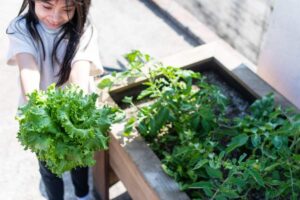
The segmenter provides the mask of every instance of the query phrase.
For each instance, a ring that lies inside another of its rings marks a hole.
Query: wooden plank
[[[94,167],[93,168],[93,177],[94,187],[96,194],[96,195],[100,196],[102,200],[109,200],[109,156],[108,151],[100,151],[96,152],[94,157],[96,161],[96,163]]]
[[[96,161],[96,163],[92,170],[93,172],[93,182],[95,195],[96,195],[98,199],[107,200],[109,199],[109,190],[110,186],[111,186],[119,181],[119,179],[112,168],[111,167],[109,163],[109,155],[108,151],[99,151],[97,152],[96,152],[94,157]]]
[[[184,51],[164,58],[160,60],[165,66],[181,67],[185,67],[191,65],[199,64],[211,59],[215,58],[214,57],[216,46],[217,43],[211,43],[203,45],[202,45],[195,48]]]
[[[146,144],[141,137],[137,137],[132,140],[125,145],[121,146],[119,141],[114,134],[111,135],[110,152],[110,163],[112,167],[115,171],[118,177],[121,179],[128,191],[128,192],[133,199],[154,200],[162,199],[167,200],[171,200],[175,199],[182,200],[186,200],[190,198],[184,193],[179,191],[178,184],[164,173],[161,168],[161,164],[159,160],[153,152],[148,148]]]
[[[151,189],[147,184],[140,174],[136,166],[131,160],[127,153],[125,152],[123,148],[119,143],[117,139],[112,135],[111,134],[110,153],[110,163],[112,167],[115,171],[117,175],[121,179],[128,191],[130,195],[133,199],[156,200],[160,199],[159,198]]]

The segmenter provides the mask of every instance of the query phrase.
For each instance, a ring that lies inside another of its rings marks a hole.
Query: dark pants
[[[64,192],[63,180],[54,174],[46,167],[45,162],[39,161],[40,173],[43,181],[45,185],[46,190],[49,200],[63,200]],[[84,167],[82,168],[77,168],[70,171],[71,176],[73,184],[75,189],[75,193],[77,197],[83,197],[87,195],[89,191],[88,180],[88,167]]]

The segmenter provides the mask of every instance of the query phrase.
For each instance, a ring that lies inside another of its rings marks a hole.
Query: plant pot
[[[112,128],[109,155],[109,161],[112,168],[124,184],[133,199],[147,199],[151,200],[160,199],[168,200],[179,199],[190,199],[185,193],[179,190],[179,185],[162,170],[160,160],[147,145],[141,136],[136,132],[129,138],[123,136],[124,125],[120,124]],[[283,107],[294,106],[281,95],[277,92],[265,82],[252,70],[244,64],[246,62],[238,53],[222,42],[221,41],[203,45],[194,49],[172,56],[162,60],[164,64],[191,70],[203,73],[208,73],[215,74],[218,78],[219,83],[226,84],[226,89],[236,93],[241,102],[250,104],[256,99],[273,92],[275,97],[275,102]],[[100,102],[110,102],[121,106],[121,101],[124,96],[136,96],[143,88],[142,84],[145,80],[141,78],[130,84],[126,83],[111,90],[108,95],[104,93],[101,95]]]

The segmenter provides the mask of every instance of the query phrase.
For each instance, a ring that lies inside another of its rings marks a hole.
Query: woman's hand
[[[71,83],[77,85],[86,93],[88,93],[89,83],[89,77],[91,65],[91,62],[83,60],[82,60],[74,62],[72,67],[69,79],[69,83]]]

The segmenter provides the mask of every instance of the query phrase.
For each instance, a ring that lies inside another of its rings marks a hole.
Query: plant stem
[[[290,147],[289,149],[292,150],[293,149],[295,145],[297,145],[298,142],[300,142],[300,138],[297,139],[297,141],[295,137],[293,141],[293,142]]]
[[[232,174],[226,178],[223,182],[219,188],[218,186],[218,188],[214,194],[210,199],[211,200],[213,200],[215,197],[219,192],[221,187],[227,182],[230,177],[233,177],[231,176],[235,173]]]
[[[292,193],[292,197],[294,197],[295,191],[294,190],[294,186],[293,175],[291,167],[289,167],[290,177],[291,175],[291,181]]]

